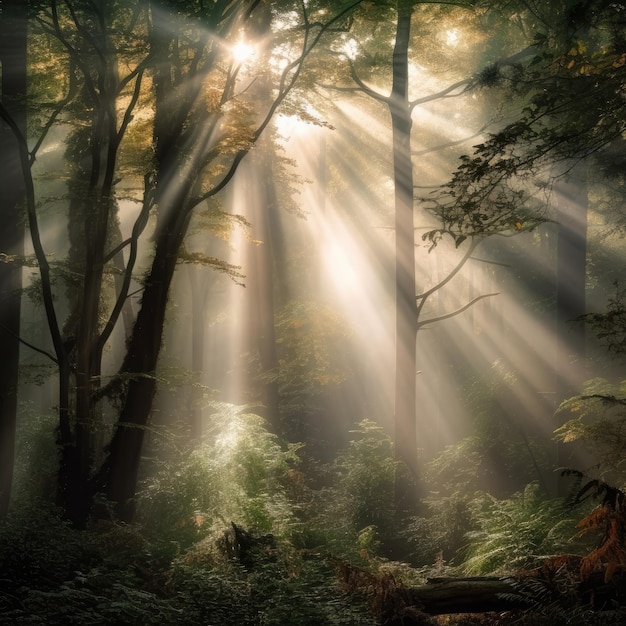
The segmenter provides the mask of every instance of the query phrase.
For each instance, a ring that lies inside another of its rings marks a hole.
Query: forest
[[[626,624],[626,258],[626,3],[609,0],[0,0],[0,625],[401,626],[537,626]]]

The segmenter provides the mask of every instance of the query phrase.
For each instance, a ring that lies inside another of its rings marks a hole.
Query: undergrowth
[[[547,498],[536,483],[531,483],[523,490],[506,499],[499,499],[487,493],[477,494],[470,504],[473,519],[477,528],[467,533],[468,542],[462,567],[465,572],[472,575],[505,574],[518,569],[529,569],[535,567],[545,559],[558,554],[575,552],[583,554],[587,546],[575,541],[577,516],[580,512],[568,509],[562,499]]]
[[[82,531],[71,528],[52,505],[42,499],[27,507],[23,497],[0,525],[0,626],[21,625],[141,626],[203,624],[207,626],[373,626],[381,621],[380,607],[373,606],[367,584],[361,593],[346,593],[340,571],[363,571],[363,580],[381,580],[408,587],[420,585],[430,576],[458,574],[460,568],[471,574],[500,573],[512,568],[530,568],[546,556],[572,551],[575,516],[565,516],[561,501],[545,499],[534,483],[509,499],[499,500],[487,494],[457,494],[429,501],[429,516],[401,520],[395,513],[393,495],[395,464],[390,440],[374,422],[364,421],[355,428],[351,444],[311,479],[311,468],[303,468],[298,446],[286,445],[265,429],[259,417],[223,404],[203,445],[164,465],[145,482],[137,501],[137,522],[129,525],[99,520]],[[419,618],[423,624],[542,624],[542,606],[538,621],[503,621],[498,617]],[[390,540],[405,545],[408,563],[390,559],[385,549]],[[458,558],[456,570],[445,563],[444,554]],[[465,551],[458,550],[468,540]]]

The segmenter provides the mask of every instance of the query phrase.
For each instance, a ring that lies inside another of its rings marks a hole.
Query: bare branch
[[[458,140],[452,141],[429,148],[423,150],[415,151],[411,152],[412,156],[420,156],[452,147],[456,146],[471,140],[482,134],[489,125],[488,123],[483,125],[480,129],[470,136],[464,137]]]
[[[381,94],[367,85],[358,75],[351,59],[349,59],[349,64],[351,77],[357,85],[360,91],[377,101],[385,103],[389,103],[390,97]]]
[[[206,192],[189,200],[186,213],[190,212],[195,206],[219,193],[230,182],[238,168],[240,163],[247,154],[269,124],[276,111],[290,92],[301,72],[304,62],[324,34],[337,22],[359,5],[364,0],[356,0],[324,24],[316,26],[320,29],[314,36],[310,38],[312,27],[308,19],[305,2],[301,3],[306,27],[302,49],[298,57],[283,69],[276,96],[266,113],[263,119],[253,134],[249,146],[239,151],[234,157],[230,166],[219,182]]]
[[[472,306],[479,301],[485,298],[494,296],[499,295],[499,291],[494,293],[484,294],[475,298],[468,303],[456,310],[447,314],[428,319],[424,321],[418,323],[418,328],[419,328],[428,324],[437,322],[454,317],[460,314]]]
[[[58,365],[58,359],[51,353],[47,351],[32,344],[13,332],[5,326],[0,324],[0,328],[6,333],[13,337],[22,344],[34,351],[45,356],[51,360]]]
[[[421,294],[416,295],[416,300],[423,300],[419,308],[421,309],[425,300],[436,291],[442,288],[456,276],[469,258],[480,242],[480,240],[472,239],[467,251],[457,264],[442,281]]]

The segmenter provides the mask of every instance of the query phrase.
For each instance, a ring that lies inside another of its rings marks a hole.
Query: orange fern
[[[581,560],[580,569],[581,580],[588,580],[592,573],[604,570],[604,580],[607,584],[612,578],[615,572],[626,567],[626,508],[621,500],[611,502],[606,501],[578,523],[579,536],[591,531],[603,529],[604,534],[599,546]]]

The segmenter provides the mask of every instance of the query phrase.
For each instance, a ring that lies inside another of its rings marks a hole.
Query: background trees
[[[4,353],[0,370],[0,493],[0,518],[8,511],[13,473],[15,435],[17,416],[17,399],[22,276],[21,266],[23,251],[24,223],[23,210],[24,186],[20,171],[19,147],[14,132],[26,135],[27,19],[28,3],[19,2],[3,2],[0,8],[0,61],[2,72],[0,87],[0,160],[4,163],[0,177],[0,185],[4,191],[0,211],[0,248],[2,255],[0,262],[0,340]],[[10,128],[7,117],[13,121],[15,128]]]
[[[214,600],[211,572],[250,591],[247,607],[271,608],[254,595],[271,579],[275,594],[303,593],[298,576],[329,578],[329,552],[375,567],[380,556],[398,555],[435,572],[465,561],[460,547],[473,540],[474,567],[487,554],[515,536],[512,527],[529,527],[529,545],[559,518],[549,475],[555,465],[552,412],[563,396],[561,441],[581,444],[619,478],[620,462],[607,464],[613,434],[622,423],[618,370],[583,332],[563,350],[575,317],[596,306],[585,318],[607,338],[621,318],[619,289],[605,312],[601,301],[622,266],[619,211],[622,195],[623,8],[602,3],[460,6],[417,3],[220,2],[46,2],[34,4],[30,15],[31,123],[27,134],[3,100],[2,117],[15,141],[29,231],[23,264],[27,266],[20,362],[51,367],[60,466],[57,503],[74,526],[108,528],[120,540],[143,545],[131,553],[142,581],[156,584],[152,571],[169,573],[198,619],[214,622],[223,610],[192,599],[195,581]],[[49,565],[69,585],[97,585],[91,559],[72,550],[70,561]],[[404,505],[419,494],[413,485],[398,498],[398,460],[438,496],[421,500],[421,517]],[[35,441],[52,439],[23,413],[19,420],[21,460],[36,454]],[[588,383],[576,397],[582,378],[599,370],[610,382]],[[124,529],[100,524],[104,517],[143,524]],[[315,624],[326,613],[303,601]],[[534,562],[526,547],[519,549],[519,563]],[[4,527],[9,535],[22,524],[11,518]],[[22,371],[22,395],[33,392]],[[13,443],[12,419],[2,440]],[[45,317],[49,337],[36,328]],[[3,80],[12,76],[3,56]]]

